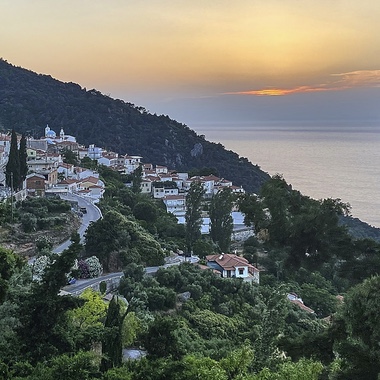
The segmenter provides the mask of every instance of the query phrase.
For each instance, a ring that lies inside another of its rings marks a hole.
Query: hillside
[[[142,107],[106,96],[94,89],[88,90],[75,83],[65,83],[57,80],[48,75],[43,75],[12,65],[1,59],[0,64],[0,127],[5,130],[13,128],[18,132],[25,132],[37,137],[42,136],[46,123],[54,130],[58,131],[62,126],[67,134],[75,135],[80,142],[86,145],[94,144],[122,154],[143,155],[144,161],[167,166],[180,171],[187,171],[201,167],[215,168],[220,176],[231,180],[237,185],[242,185],[248,192],[257,192],[261,186],[269,177],[267,173],[232,151],[226,150],[222,145],[207,141],[185,125],[173,120],[169,116],[151,114]]]

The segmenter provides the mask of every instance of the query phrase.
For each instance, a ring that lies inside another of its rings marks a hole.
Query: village
[[[27,156],[28,174],[23,184],[23,188],[17,193],[13,194],[16,200],[20,200],[28,196],[49,196],[65,194],[76,194],[96,204],[103,197],[105,186],[97,171],[70,164],[64,162],[63,152],[68,151],[72,152],[79,161],[86,158],[96,161],[98,165],[104,165],[123,174],[132,174],[138,167],[142,168],[140,189],[142,194],[149,195],[156,199],[161,199],[165,204],[167,211],[175,215],[180,223],[184,223],[186,207],[186,193],[194,181],[201,182],[205,190],[205,198],[210,198],[220,190],[227,187],[234,193],[243,194],[245,189],[233,185],[232,181],[214,175],[189,177],[188,173],[174,171],[165,166],[142,162],[143,157],[136,155],[123,155],[103,149],[92,144],[86,147],[78,143],[75,136],[67,135],[62,128],[58,134],[47,125],[43,137],[38,139],[27,137]],[[7,134],[0,133],[0,199],[9,197],[12,189],[5,187],[5,168],[8,161],[11,137]],[[233,212],[232,214],[236,228],[244,226],[242,216],[239,212]],[[208,233],[208,219],[206,214],[202,228],[202,233]]]
[[[17,192],[5,186],[5,169],[8,159],[11,137],[6,134],[0,134],[0,175],[1,185],[0,195],[3,199],[14,197],[17,201],[30,197],[61,197],[67,199],[67,195],[76,195],[95,205],[104,196],[105,186],[96,169],[93,170],[64,162],[65,152],[69,151],[80,161],[86,158],[96,161],[96,165],[104,165],[123,174],[130,174],[140,167],[141,173],[140,191],[147,196],[162,200],[166,207],[166,211],[175,215],[179,223],[185,224],[186,202],[186,195],[193,182],[200,182],[205,190],[205,199],[209,199],[221,189],[228,188],[235,194],[244,194],[244,188],[233,185],[231,181],[214,175],[189,177],[189,173],[173,171],[165,166],[142,162],[142,157],[137,155],[121,155],[117,153],[108,151],[94,145],[84,146],[78,143],[74,136],[66,135],[61,128],[59,135],[47,126],[41,139],[27,138],[27,159],[28,173],[23,183],[22,189]],[[245,259],[236,255],[227,253],[222,255],[214,255],[207,258],[207,268],[212,268],[223,277],[239,277],[247,281],[259,282],[259,271]],[[253,234],[252,228],[248,228],[244,225],[242,213],[234,209],[231,213],[234,227],[234,240],[244,240]],[[202,234],[208,234],[210,229],[210,220],[206,212],[203,216],[201,230]],[[79,215],[86,212],[85,208],[77,210]]]

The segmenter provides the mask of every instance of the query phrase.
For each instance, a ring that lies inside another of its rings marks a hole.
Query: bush
[[[26,213],[21,216],[21,222],[24,232],[32,232],[36,230],[37,226],[37,220],[36,216],[30,213]]]
[[[103,268],[99,260],[96,256],[92,256],[88,258],[85,261],[87,265],[89,276],[90,278],[94,278],[99,276],[102,274],[103,270]]]

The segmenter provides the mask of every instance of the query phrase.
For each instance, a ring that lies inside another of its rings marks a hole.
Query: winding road
[[[95,221],[101,218],[102,216],[100,209],[89,200],[75,194],[69,194],[61,195],[61,199],[69,201],[74,201],[78,202],[78,207],[84,207],[87,209],[87,213],[82,215],[82,222],[78,232],[81,238],[81,242],[84,243],[84,235],[90,223]],[[70,238],[58,246],[53,249],[53,253],[60,253],[69,247],[71,243]]]

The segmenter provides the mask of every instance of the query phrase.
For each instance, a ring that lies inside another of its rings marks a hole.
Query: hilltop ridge
[[[42,136],[44,127],[48,124],[55,129],[64,128],[67,133],[74,135],[85,145],[95,144],[120,153],[139,154],[148,162],[165,165],[179,171],[187,171],[206,167],[215,169],[220,177],[228,178],[249,192],[258,192],[261,186],[270,176],[248,160],[234,152],[227,150],[220,144],[210,142],[185,125],[172,119],[166,115],[151,114],[143,107],[118,99],[113,99],[94,89],[88,90],[73,82],[65,83],[46,75],[40,74],[11,64],[1,58],[0,63],[0,127],[5,130],[13,128],[18,132],[23,132],[38,137]]]

